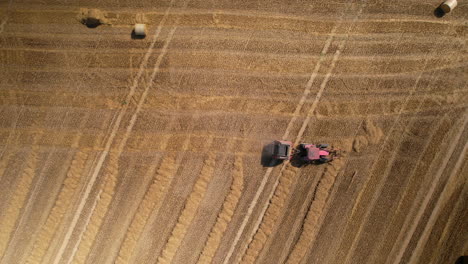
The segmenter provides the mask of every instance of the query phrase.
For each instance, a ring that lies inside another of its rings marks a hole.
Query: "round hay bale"
[[[449,0],[445,1],[445,2],[441,4],[440,8],[442,9],[444,13],[448,13],[452,11],[457,5],[457,0]]]
[[[142,36],[142,37],[146,36],[146,25],[144,24],[135,24],[134,31],[136,36]]]

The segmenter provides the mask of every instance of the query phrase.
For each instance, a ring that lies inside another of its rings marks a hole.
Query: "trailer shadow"
[[[446,13],[445,13],[441,7],[442,6],[438,6],[434,11],[434,15],[435,17],[440,18],[444,17]]]
[[[133,29],[131,33],[131,39],[135,39],[133,40],[139,39],[143,39],[147,36],[145,35],[137,35],[134,29]]]
[[[279,166],[277,165],[284,163],[282,162],[284,161],[280,160],[273,159],[274,148],[274,144],[272,143],[268,143],[270,144],[264,145],[262,152],[261,159],[261,165],[264,167],[272,167]]]

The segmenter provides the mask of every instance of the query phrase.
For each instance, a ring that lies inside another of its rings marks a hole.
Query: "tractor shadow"
[[[323,164],[325,164],[318,161],[306,162],[302,160],[301,159],[299,156],[295,155],[290,161],[290,164],[294,167],[299,168],[309,166],[318,166]]]
[[[274,148],[274,144],[272,143],[268,143],[270,144],[264,145],[262,152],[261,159],[261,165],[264,167],[273,167],[278,166],[278,165],[283,163],[283,160],[277,160],[273,159]]]
[[[304,167],[308,165],[311,165],[311,163],[307,163],[303,161],[296,155],[294,155],[290,161],[290,164],[294,167],[299,168]]]
[[[468,264],[468,256],[461,256],[456,260],[455,264]]]

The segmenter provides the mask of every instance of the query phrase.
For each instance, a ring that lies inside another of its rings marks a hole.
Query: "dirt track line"
[[[79,235],[78,241],[77,241],[72,249],[72,254],[66,263],[84,263],[93,244],[96,234],[99,230],[100,226],[107,211],[107,209],[111,201],[114,190],[117,183],[118,163],[119,156],[111,152],[104,176],[105,179],[101,186],[97,195],[97,198],[94,202],[91,210],[90,217],[86,218],[83,231]]]
[[[398,249],[396,249],[396,242],[402,240],[402,238],[405,234],[406,228],[409,224],[409,221],[413,221],[413,217],[414,215],[413,210],[416,210],[414,206],[416,203],[419,207],[422,198],[418,198],[424,194],[426,190],[425,188],[421,188],[417,190],[416,197],[411,205],[410,211],[405,214],[404,223],[400,226],[398,236],[393,242],[389,250],[388,251],[385,263],[388,263],[390,256],[392,260],[395,254],[394,251]],[[425,149],[430,145],[430,141],[434,138],[436,134],[444,125],[445,118],[437,122],[436,126],[432,130],[430,137],[426,144]],[[399,198],[399,203],[396,210],[398,211],[400,209],[401,205],[407,197],[407,191],[403,193],[403,197]],[[433,157],[429,166],[428,171],[432,171],[431,170],[435,163],[434,159],[438,157]],[[382,244],[381,247],[369,252],[371,255],[376,255],[378,254],[371,254],[374,252],[377,250],[381,250]],[[428,153],[424,153],[423,155],[418,161],[425,159],[424,155],[428,155]],[[417,172],[418,167],[415,167],[411,175]],[[387,230],[385,234],[389,232]],[[371,259],[376,258],[376,256],[372,258]],[[387,227],[388,230],[391,228]],[[441,140],[439,139],[437,142]]]
[[[377,245],[368,251],[370,258],[369,263],[380,263],[375,259],[379,257],[379,253],[383,250],[385,238],[390,236],[391,224],[395,221],[398,214],[394,214],[391,218],[389,224],[381,226],[384,232],[382,238],[377,238],[375,242],[373,242]],[[437,132],[443,124],[447,116],[445,115],[439,120],[430,128],[430,132],[427,137],[428,140],[421,143],[422,148],[421,153],[422,153],[415,161],[414,157],[409,160],[415,164],[420,164],[424,159],[431,144],[431,140],[433,140]],[[398,199],[393,202],[398,203],[395,208],[391,208],[395,212],[399,212],[403,210],[402,207],[408,192],[407,191],[402,193]],[[402,185],[402,188],[408,188],[408,186],[420,167],[421,166],[416,165],[408,174],[407,178]],[[396,146],[395,149],[399,149]]]
[[[237,232],[233,242],[225,258],[224,259],[223,264],[227,264],[230,260],[235,249],[246,226],[248,221],[249,221],[254,209],[258,202],[258,200],[265,187],[271,173],[274,169],[271,167],[267,169],[264,175],[260,185],[248,209],[247,213],[244,218]],[[295,115],[299,113],[301,109],[304,104],[306,96],[310,93],[311,87],[315,79],[320,68],[320,64],[323,60],[322,56],[317,63],[313,71],[305,88],[303,95],[300,100],[295,110]],[[282,139],[286,139],[289,134],[293,124],[297,118],[294,116],[289,122],[285,132],[284,133]],[[326,54],[333,38],[335,34],[331,34],[325,43],[321,53]],[[337,25],[332,29],[332,33],[336,33]],[[244,248],[243,253],[246,250],[250,241],[249,241]],[[283,170],[284,166],[282,166],[281,171]],[[262,217],[259,217],[260,221]],[[254,234],[252,234],[251,240]]]
[[[461,126],[460,130],[450,145],[448,150],[444,156],[442,163],[437,172],[433,178],[432,183],[423,200],[421,205],[418,205],[418,211],[415,218],[411,218],[411,224],[408,230],[405,232],[404,239],[401,244],[400,250],[395,258],[392,263],[396,264],[400,263],[404,254],[407,249],[409,243],[414,234],[419,223],[428,205],[437,186],[440,181],[444,171],[458,144],[462,140],[461,137],[465,129],[468,122],[468,109],[464,114],[463,122]],[[433,210],[430,217],[428,224],[425,229],[429,228],[429,224],[433,225],[435,220],[433,218],[437,216],[438,210]],[[463,161],[464,155],[461,155],[457,162],[456,166],[460,166]],[[468,146],[468,142],[467,144],[466,141],[462,152],[465,154]],[[417,245],[416,248],[419,251],[422,244],[420,244],[421,240],[420,239]],[[427,238],[423,232],[422,237],[424,240],[424,244]],[[449,177],[448,182],[453,176],[457,173],[452,173]],[[435,209],[438,209],[439,202],[437,202]],[[413,204],[413,208],[415,208],[416,204]],[[412,255],[411,260],[413,260],[414,255]]]
[[[341,51],[345,46],[349,36],[349,32],[359,16],[362,12],[364,6],[362,6],[347,31],[346,37],[339,45],[336,51],[331,64],[329,72],[326,75],[322,83],[314,101],[312,105],[307,114],[307,116],[303,123],[295,141],[295,146],[299,142],[315,110],[331,75],[333,71]],[[273,188],[273,191],[270,196],[268,201],[271,201],[273,193],[276,192],[277,187],[279,182],[277,181]],[[307,252],[307,250],[304,246],[301,247],[302,255],[301,260]],[[310,229],[312,230],[306,233],[301,233],[300,239],[305,237],[305,235],[311,235],[307,233],[315,231],[315,229]],[[285,166],[289,165],[287,163],[283,165],[279,174],[281,175]],[[269,204],[266,204],[263,213],[263,215],[268,206],[271,206],[273,203]],[[330,190],[332,186],[329,186],[327,193],[327,198]],[[293,250],[294,251],[298,252],[295,246]],[[313,204],[310,209],[314,208]],[[318,185],[317,188],[321,188]],[[313,235],[311,238],[313,239]],[[258,220],[261,221],[261,219]]]
[[[423,66],[419,72],[418,77],[417,77],[413,86],[409,93],[406,97],[396,116],[396,118],[391,127],[387,135],[381,144],[382,146],[378,152],[376,162],[373,163],[370,170],[370,175],[364,184],[362,189],[359,193],[352,211],[351,218],[353,217],[356,208],[361,199],[372,176],[376,166],[384,151],[385,145],[392,134],[398,123],[403,113],[405,108],[408,104],[410,100],[414,95],[416,91],[423,74],[426,72],[432,71],[434,69],[426,70],[429,60],[426,59]],[[376,191],[373,192],[372,198],[366,208],[363,218],[365,222],[360,224],[357,232],[349,250],[346,254],[343,263],[345,264],[350,262],[352,256],[352,253],[356,248],[360,239],[364,227],[364,223],[367,223],[368,217],[376,203],[378,199],[377,197],[381,192],[384,186],[389,174],[387,171],[383,176],[382,180],[378,181]],[[396,158],[396,152],[392,153],[391,162]],[[423,102],[421,102],[415,112],[419,111],[420,107],[422,106]],[[431,53],[435,52],[435,49],[433,49],[429,52]],[[386,68],[389,66],[387,64]]]
[[[8,167],[11,157],[15,155],[16,153],[14,149],[13,149],[6,151],[6,146],[5,149],[2,151],[5,152],[5,150],[7,154],[6,155],[1,157],[0,160],[0,183],[2,180],[3,176],[8,168]]]
[[[281,213],[281,208],[285,205],[285,201],[289,196],[290,188],[293,184],[292,177],[294,177],[297,171],[290,171],[287,167],[288,163],[284,163],[280,171],[279,176],[273,187],[272,191],[268,197],[268,203],[266,203],[262,209],[261,214],[254,226],[254,229],[248,244],[246,245],[249,247],[241,252],[246,252],[244,256],[243,261],[250,263],[254,263],[271,233],[278,218]],[[328,73],[322,82],[320,88],[308,113],[296,138],[294,145],[297,145],[301,138],[314,112],[323,93],[340,54],[340,49],[342,49],[344,45],[344,40],[335,53]],[[268,213],[268,209],[273,210],[272,214]],[[285,177],[283,175],[285,171],[288,172]]]
[[[18,120],[22,113],[24,109],[24,107],[20,107],[19,113],[17,114],[13,124],[12,127],[8,128],[7,129],[8,133],[8,137],[5,143],[4,144],[2,151],[0,155],[0,160],[4,161],[3,160],[3,156],[8,147],[9,143],[10,145],[11,138],[15,133],[17,130],[17,126]],[[1,180],[3,173],[0,169],[0,180]],[[2,106],[6,105],[4,104],[6,103],[2,102]]]
[[[340,49],[343,49],[348,39],[349,38],[345,38],[339,45],[333,57],[329,72],[328,71],[326,75],[314,100],[312,105],[307,114],[307,116],[303,123],[299,132],[296,138],[295,145],[297,145],[301,138],[313,114],[324,91],[332,72],[341,53]],[[279,181],[276,181],[268,200],[270,202],[274,193],[275,193],[279,183]],[[266,203],[261,215],[264,215],[266,210],[272,204]],[[357,19],[361,12],[362,12],[363,8],[361,8],[359,13],[353,21],[352,25],[348,29],[348,33],[354,23]],[[263,218],[259,218],[257,223],[255,226],[254,230],[258,228]],[[282,175],[283,169],[289,164],[285,163],[282,167],[279,173],[280,177]]]
[[[337,164],[332,164],[330,171],[326,171],[318,183],[316,189],[317,192],[312,202],[303,224],[303,229],[297,242],[292,249],[291,255],[287,256],[287,263],[302,263],[308,252],[309,245],[315,241],[318,232],[323,220],[322,215],[326,207],[327,200],[336,178],[341,169],[346,164],[345,160],[339,160]],[[340,54],[340,50],[342,50],[348,41],[348,36],[340,43],[333,59],[331,67],[324,80],[321,85],[321,90],[322,94],[326,86]],[[315,110],[315,106],[312,105],[302,126],[298,134],[295,144],[298,144]],[[364,3],[353,20],[347,31],[349,33],[355,23],[361,14],[364,8],[367,3]],[[321,93],[316,95],[320,98],[322,95]],[[313,103],[319,103],[318,100]],[[362,123],[358,126],[361,127]]]
[[[460,184],[465,187],[459,188],[461,189],[456,202],[453,206],[447,221],[446,220],[445,225],[437,243],[436,250],[431,251],[431,259],[435,260],[438,256],[440,260],[445,254],[446,250],[445,243],[451,239],[453,235],[458,235],[454,233],[456,232],[451,231],[450,227],[454,226],[460,218],[455,215],[457,212],[462,213],[466,208],[466,198],[468,195],[468,186],[466,178],[464,182],[459,182],[456,184]],[[465,242],[465,248],[460,252],[468,252],[468,246]],[[463,173],[464,169],[463,167],[461,173]],[[453,196],[456,193],[452,193]]]
[[[292,119],[289,122],[285,132],[282,138],[283,140],[288,138],[291,129],[297,118],[300,114],[302,108],[307,98],[311,91],[312,86],[317,76],[318,72],[331,44],[334,34],[337,29],[337,25],[331,30],[331,35],[326,41],[319,57],[319,61],[317,62],[311,75],[306,85],[305,89],[301,98],[294,111]],[[315,97],[314,104],[317,99],[317,97]]]
[[[330,69],[325,78],[321,84],[320,89],[317,94],[309,111],[306,118],[302,124],[300,131],[299,130],[298,135],[296,138],[295,145],[298,144],[302,137],[305,130],[313,115],[315,111],[319,101],[321,98],[330,78],[331,74],[333,71],[340,55],[341,53],[340,49],[342,49],[347,41],[343,41],[338,48],[335,53],[331,64]]]
[[[224,201],[222,209],[218,216],[215,224],[212,228],[210,232],[209,236],[201,253],[200,257],[197,262],[199,264],[208,263],[212,263],[216,252],[221,242],[222,237],[227,229],[228,225],[231,221],[243,191],[244,185],[243,164],[242,160],[242,156],[236,155],[234,163],[234,170],[232,182],[229,192]]]
[[[127,110],[128,105],[124,105],[118,115],[105,146],[104,150],[100,156],[91,176],[88,184],[78,206],[77,210],[67,231],[63,241],[53,263],[58,264],[62,256],[79,219],[79,218],[83,211],[85,205],[99,173],[106,158],[119,128],[122,120]],[[147,64],[156,42],[162,30],[163,25],[170,9],[170,6],[166,11],[165,15],[162,20],[156,31],[153,39],[144,58],[143,59],[136,77],[134,80],[129,93],[126,98],[126,101],[130,102],[135,92],[142,74]],[[79,244],[79,240],[75,245],[75,247]]]
[[[427,140],[423,143],[424,145],[422,153],[415,164],[419,164],[419,163],[424,157],[427,150],[430,145],[430,142],[442,124],[447,115],[445,115],[439,119],[437,123],[431,129],[429,136],[429,140]],[[384,236],[376,241],[374,243],[378,245],[372,248],[369,252],[370,256],[371,254],[370,262],[375,262],[378,256],[378,252],[380,252],[384,246],[384,243],[380,242],[389,234],[391,228],[387,225],[384,230]],[[391,210],[396,210],[397,213],[401,209],[401,205],[404,201],[406,195],[404,192],[398,200],[398,204],[396,208]],[[419,166],[414,166],[409,175],[408,179],[404,181],[405,187],[416,172]],[[424,94],[424,97],[419,104],[418,108],[414,111],[413,115],[419,112],[426,99],[428,94]],[[428,87],[433,84],[436,83],[440,76],[432,75]],[[395,159],[396,153],[392,153],[392,157],[390,159],[392,164]],[[391,169],[391,166],[384,172],[388,174]],[[395,149],[398,149],[402,143],[400,140],[398,147],[395,147]],[[395,220],[392,216],[391,223]],[[414,116],[411,120],[411,123],[414,119]],[[420,120],[420,118],[417,119]]]
[[[158,71],[160,65],[175,32],[178,27],[173,27],[173,29],[171,30],[163,48],[163,52],[159,56],[155,64],[153,72],[139,101],[136,109],[127,127],[126,132],[116,151],[116,155],[117,163],[115,169],[111,171],[106,180],[103,187],[102,203],[99,194],[97,198],[98,203],[96,208],[101,210],[94,211],[90,216],[92,219],[94,215],[96,217],[90,221],[94,228],[89,229],[89,233],[86,224],[84,232],[81,237],[85,239],[82,244],[79,238],[78,242],[74,245],[79,246],[79,250],[77,252],[77,257],[81,256],[82,263],[87,259],[84,255],[88,255],[98,230],[105,216],[105,214],[114,194],[117,180],[118,168],[118,157],[122,153],[128,139],[136,122],[138,115],[141,110],[153,81]],[[78,263],[81,263],[80,258],[78,258]],[[92,243],[86,243],[91,239]]]
[[[385,145],[388,141],[393,132],[396,128],[398,124],[403,113],[404,108],[406,107],[416,90],[418,86],[424,71],[420,71],[420,73],[417,78],[412,88],[409,93],[406,97],[404,102],[400,108],[392,125],[387,135],[381,144],[382,146],[379,151],[377,155],[376,161],[380,159],[385,149]],[[386,180],[388,176],[388,172],[384,174],[384,179],[380,180],[376,190],[370,201],[370,203],[366,206],[367,210],[365,212],[363,219],[368,219],[368,215],[369,215],[377,200],[377,195],[380,194]],[[364,224],[360,224],[358,231],[355,238],[352,243],[350,248],[346,255],[345,259],[343,261],[345,264],[350,262],[352,255],[351,253],[355,251],[364,227]],[[378,162],[374,162],[370,170],[370,175],[365,183],[364,182],[363,188],[355,201],[356,206],[360,201],[368,183]],[[421,69],[425,69],[428,63],[426,59],[424,65]],[[396,152],[392,156],[393,160],[396,156]],[[351,216],[353,218],[354,209]]]
[[[203,167],[197,180],[193,187],[193,189],[186,201],[184,208],[178,219],[176,224],[172,231],[170,236],[161,254],[158,258],[157,263],[163,263],[161,264],[171,263],[189,228],[191,223],[195,216],[202,202],[207,190],[209,184],[214,174],[215,166],[215,157],[213,154],[209,154],[204,163]]]
[[[448,202],[443,198],[448,197],[452,194],[454,186],[457,184],[455,177],[457,176],[459,170],[463,164],[465,160],[466,155],[468,148],[468,142],[466,142],[462,151],[452,171],[452,173],[449,177],[442,191],[440,196],[438,197],[437,202],[431,214],[424,230],[421,236],[418,240],[416,247],[412,252],[412,255],[408,263],[415,263],[422,253],[431,233],[431,231],[436,222],[441,210],[442,210],[445,202]],[[425,207],[427,206],[426,198],[424,201]],[[443,171],[443,168],[438,169]],[[424,209],[419,209],[424,212]],[[433,195],[427,195],[430,197]],[[432,191],[432,185],[431,188]]]
[[[346,43],[347,38],[341,42],[336,51],[334,55],[331,63],[330,68],[320,86],[320,88],[314,100],[312,105],[307,114],[307,116],[303,123],[301,128],[296,138],[295,145],[299,142],[313,114],[324,91],[332,72],[333,71],[342,49]],[[272,198],[275,193],[277,188],[280,181],[281,176],[288,163],[284,163],[280,170],[278,179],[274,183],[272,190],[268,197],[268,203],[266,203],[262,209],[260,216],[254,226],[253,231],[248,242],[244,248],[241,252],[245,252],[254,238],[269,206]],[[269,174],[264,176],[264,179],[268,179]],[[260,254],[259,250],[256,254]],[[349,33],[351,26],[348,30]],[[360,11],[362,13],[362,7]]]
[[[5,17],[1,23],[0,24],[0,34],[4,32],[4,28],[9,18],[11,7],[13,4],[13,0],[9,0],[9,1]]]
[[[162,160],[159,168],[156,173],[152,182],[139,205],[137,211],[133,217],[130,225],[126,231],[124,240],[121,246],[115,263],[128,263],[137,244],[138,240],[142,233],[149,217],[153,213],[158,211],[162,204],[163,198],[166,194],[170,184],[177,170],[178,165],[173,157],[167,156]]]

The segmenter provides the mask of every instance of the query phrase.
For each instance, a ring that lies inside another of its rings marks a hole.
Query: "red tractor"
[[[297,149],[297,155],[300,160],[306,163],[326,163],[331,161],[338,156],[337,151],[332,149],[328,149],[328,144],[307,144],[301,143]]]
[[[300,161],[298,162],[309,164],[309,163],[320,164],[329,162],[339,155],[336,150],[330,149],[328,148],[328,144],[309,144],[301,143],[297,148],[293,148],[292,142],[286,141],[275,141],[274,144],[273,155],[273,159],[278,160],[289,160],[294,159]]]

